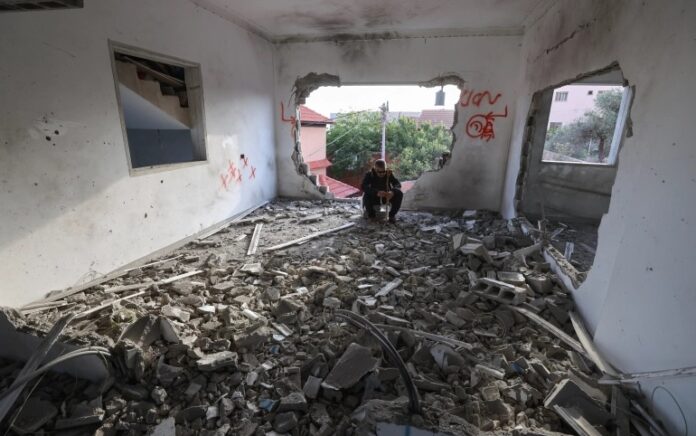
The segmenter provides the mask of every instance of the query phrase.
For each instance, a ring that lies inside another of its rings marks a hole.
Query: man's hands
[[[377,196],[381,198],[386,198],[384,199],[390,200],[394,196],[393,192],[389,191],[378,191]]]

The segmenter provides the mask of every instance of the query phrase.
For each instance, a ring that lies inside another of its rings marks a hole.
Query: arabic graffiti
[[[492,111],[485,114],[477,114],[472,116],[467,123],[466,130],[467,135],[473,138],[479,138],[487,142],[495,138],[494,125],[495,118],[502,117],[507,117],[507,107],[506,105],[503,113],[495,114]]]
[[[492,107],[490,111],[474,114],[468,119],[465,130],[468,136],[475,139],[480,139],[487,142],[495,138],[495,122],[496,118],[506,118],[508,115],[508,108],[506,104],[503,110],[496,112]],[[474,90],[464,89],[461,93],[459,104],[463,107],[474,107],[478,108],[490,106],[493,107],[498,101],[502,97],[502,93],[493,93],[487,90],[478,91]]]
[[[489,105],[494,105],[497,101],[502,95],[501,93],[497,93],[494,98],[489,91],[484,91],[476,92],[473,90],[468,90],[466,89],[461,92],[460,103],[461,107],[466,107],[472,104],[477,107],[480,107],[481,103],[484,102],[484,98],[486,99]]]

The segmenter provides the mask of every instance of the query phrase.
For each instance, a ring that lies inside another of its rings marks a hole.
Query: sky
[[[390,112],[419,112],[424,109],[434,108],[436,91],[440,88],[426,88],[413,85],[403,86],[359,86],[347,85],[340,87],[323,87],[312,92],[306,101],[306,106],[328,117],[333,113],[367,110],[377,111],[382,103],[388,102]],[[445,93],[445,108],[453,109],[459,97],[459,89],[454,85],[448,85],[444,87]]]

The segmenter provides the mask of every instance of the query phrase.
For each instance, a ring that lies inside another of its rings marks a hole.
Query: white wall
[[[511,147],[503,210],[508,217],[514,214],[513,195],[518,170],[524,123],[531,97],[534,92],[618,61],[626,79],[636,87],[632,110],[633,136],[625,141],[619,156],[619,165],[609,210],[600,227],[598,251],[589,277],[574,296],[594,335],[595,342],[610,361],[623,371],[644,371],[696,366],[696,315],[696,283],[690,273],[696,260],[696,125],[693,120],[696,89],[692,84],[696,63],[696,5],[693,1],[625,0],[608,2],[601,0],[582,2],[561,0],[525,34],[523,46],[524,80]],[[670,434],[680,435],[685,433],[681,412],[666,392],[656,386],[663,386],[673,394],[686,417],[691,433],[696,426],[696,379],[692,377],[640,383],[648,403],[668,425]]]
[[[519,62],[520,36],[471,36],[465,37],[323,42],[290,43],[278,45],[276,58],[277,80],[276,84],[278,112],[276,119],[279,195],[302,196],[315,192],[306,177],[299,175],[291,159],[293,144],[289,124],[280,121],[279,105],[282,100],[288,108],[288,102],[295,80],[311,72],[338,75],[343,84],[415,84],[449,73],[455,73],[465,80],[467,89],[501,94],[494,105],[460,107],[458,124],[453,128],[457,139],[449,164],[442,171],[425,173],[405,196],[405,207],[460,208],[475,208],[499,210],[516,98],[516,85]],[[468,137],[465,133],[465,126],[471,116],[481,113],[501,113],[507,104],[508,117],[495,119],[495,138],[488,142]]]
[[[63,288],[106,273],[275,196],[273,61],[271,44],[184,0],[110,1],[85,1],[85,9],[0,14],[0,102],[0,305],[18,306],[42,296],[47,290]],[[208,163],[130,177],[108,48],[108,39],[200,64],[205,102]],[[250,181],[247,167],[242,184],[232,183],[225,190],[220,178],[228,169],[228,160],[239,166],[242,152],[256,169],[256,178]]]

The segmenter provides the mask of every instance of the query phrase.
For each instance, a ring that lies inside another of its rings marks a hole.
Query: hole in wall
[[[337,76],[314,75],[320,82],[310,81],[311,89],[300,87],[309,85],[305,78],[299,79],[294,92],[297,104],[295,119],[283,113],[284,121],[292,123],[296,140],[293,158],[300,173],[305,174],[324,192],[339,198],[359,197],[362,178],[376,160],[384,157],[396,176],[402,183],[402,189],[407,192],[424,172],[440,170],[450,159],[455,138],[452,128],[458,118],[456,110],[464,81],[455,75],[442,76],[430,81],[407,85],[355,84],[341,86]]]
[[[634,91],[623,75],[619,65],[615,63],[601,70],[585,74],[539,91],[533,96],[524,135],[515,198],[517,212],[533,221],[540,221],[551,238],[550,242],[584,278],[593,264],[597,246],[598,228],[602,217],[608,211],[619,162],[619,150],[631,130],[630,111]]]

